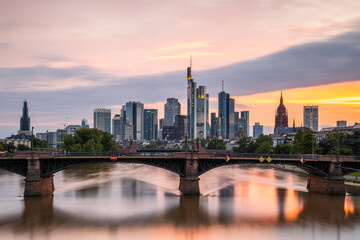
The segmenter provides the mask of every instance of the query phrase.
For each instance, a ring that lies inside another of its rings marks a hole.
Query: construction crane
[[[66,120],[64,124],[64,129],[65,129],[68,121],[68,117],[67,115]]]

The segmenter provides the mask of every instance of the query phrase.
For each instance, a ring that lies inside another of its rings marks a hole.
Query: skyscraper
[[[176,116],[175,117],[175,139],[176,139],[180,140],[185,138],[186,135],[187,137],[187,131],[186,133],[187,127],[187,116],[185,115],[178,115]]]
[[[28,107],[26,99],[23,103],[22,114],[22,116],[20,120],[20,131],[30,131],[30,118],[28,114]]]
[[[98,109],[94,109],[94,128],[111,133],[111,111],[110,109],[106,109],[100,108]]]
[[[200,138],[206,138],[208,134],[208,130],[207,127],[209,118],[208,115],[208,107],[209,103],[208,102],[209,96],[206,92],[206,86],[199,86],[199,88],[197,88],[197,122],[196,126],[197,130],[197,137]]]
[[[129,139],[142,141],[144,138],[144,105],[140,102],[128,102],[122,107],[121,114],[120,124],[121,126],[121,139],[124,140],[131,140]]]
[[[283,103],[282,91],[281,94],[280,103],[275,113],[275,125],[274,132],[277,132],[277,128],[280,127],[288,127],[288,114],[286,108]]]
[[[189,136],[188,136],[190,140],[194,140],[197,136],[197,86],[196,82],[194,82],[192,78],[191,71],[192,64],[190,58],[190,67],[187,68],[187,106],[188,126],[188,131]]]
[[[239,126],[240,124],[243,129],[245,137],[246,136],[250,136],[249,133],[249,121],[250,123],[249,115],[249,111],[241,111],[241,117],[239,121]]]
[[[314,131],[318,131],[318,106],[304,106],[303,116],[304,126],[313,130]]]
[[[84,119],[82,119],[81,126],[83,128],[89,128],[89,126],[87,121],[84,117]]]
[[[144,139],[149,140],[157,140],[158,138],[158,110],[156,109],[144,109]]]
[[[230,139],[234,137],[235,137],[235,125],[234,120],[235,104],[235,100],[229,97],[231,96],[223,90],[223,91],[218,94],[218,110],[221,133],[222,138],[226,139]]]
[[[112,127],[113,125],[112,132],[112,133],[115,139],[121,138],[120,137],[120,125],[121,115],[119,114],[115,114],[115,115],[112,120],[113,122]]]
[[[261,126],[259,122],[255,122],[255,125],[253,127],[253,137],[256,138],[260,135],[263,134],[263,128],[262,124]]]
[[[181,111],[181,105],[178,100],[179,99],[173,98],[167,98],[167,101],[165,105],[164,106],[164,126],[174,126],[175,121],[175,117],[176,115],[180,115]]]

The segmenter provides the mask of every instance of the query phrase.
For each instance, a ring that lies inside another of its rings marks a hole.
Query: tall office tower
[[[256,138],[260,135],[263,134],[263,128],[262,124],[261,126],[259,122],[255,122],[255,125],[253,127],[253,137]]]
[[[209,117],[209,94],[206,94],[206,114],[207,112],[206,117],[206,138],[210,138],[210,130],[211,132]]]
[[[121,120],[120,118],[121,130],[121,135],[123,140],[137,140],[142,141],[144,138],[144,105],[140,102],[127,102],[122,108],[121,113],[122,111]]]
[[[187,127],[187,116],[185,115],[178,115],[176,116],[175,117],[175,139],[179,140],[184,139],[187,135],[187,131],[186,133]]]
[[[197,86],[196,82],[194,82],[192,78],[191,71],[192,63],[190,58],[190,67],[187,68],[187,108],[188,124],[187,131],[189,135],[190,136],[188,136],[190,140],[194,140],[197,136]]]
[[[112,133],[115,139],[119,139],[120,138],[121,126],[120,128],[121,115],[119,114],[115,114],[115,115],[112,120],[112,127],[113,125]]]
[[[274,132],[277,132],[277,128],[280,127],[288,127],[288,114],[286,108],[283,103],[282,91],[281,94],[280,103],[275,113],[275,125]]]
[[[239,125],[241,124],[242,129],[243,127],[243,131],[245,136],[250,136],[249,131],[249,124],[250,120],[249,115],[249,111],[241,111],[241,117],[239,121]]]
[[[339,122],[338,120],[336,126],[339,127],[346,127],[347,125],[347,121],[343,120],[340,120]]]
[[[158,138],[162,140],[163,140],[162,136],[163,138],[163,130],[164,122],[164,118],[160,119],[159,120],[159,131]]]
[[[166,141],[170,140],[174,140],[175,138],[175,127],[173,126],[163,126],[163,134],[162,132],[163,136],[162,135],[164,141],[165,139]]]
[[[208,100],[209,96],[206,92],[206,86],[200,86],[197,90],[197,122],[196,126],[197,130],[197,137],[200,138],[206,138],[208,135],[208,131],[207,127],[209,118],[208,113],[208,107],[209,105]]]
[[[144,109],[144,139],[147,140],[157,140],[158,138],[158,110],[156,109]]]
[[[210,138],[212,139],[216,137],[217,137],[216,125],[216,121],[218,121],[217,116],[216,118],[216,113],[211,113],[211,129]]]
[[[28,107],[26,99],[23,103],[22,114],[22,116],[20,120],[20,131],[30,131],[30,118],[28,114]]]
[[[230,98],[230,95],[223,90],[223,91],[218,94],[218,106],[219,120],[222,138],[226,139],[230,139],[234,137],[235,137],[234,130],[234,124],[235,126],[234,120],[235,104],[235,100]]]
[[[318,131],[318,106],[304,106],[303,116],[304,126],[313,130],[314,131]]]
[[[82,118],[81,127],[84,128],[89,128],[89,126],[88,121],[84,118],[83,120]]]
[[[178,100],[179,99],[173,98],[167,98],[167,101],[165,105],[164,106],[164,126],[174,126],[175,121],[175,117],[176,115],[180,115],[181,111],[181,105]]]
[[[239,112],[234,112],[234,125],[235,137],[238,137],[239,127]]]
[[[235,100],[231,98],[229,98],[229,134],[228,138],[231,139],[236,137],[235,128]]]
[[[111,133],[111,111],[110,109],[106,109],[100,108],[98,109],[94,109],[94,128]]]

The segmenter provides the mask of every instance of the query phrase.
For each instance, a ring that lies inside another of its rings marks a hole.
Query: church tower
[[[283,101],[282,90],[281,92],[280,103],[276,111],[275,116],[275,126],[274,130],[275,134],[277,132],[277,128],[282,127],[288,127],[288,114],[286,108],[283,103]]]

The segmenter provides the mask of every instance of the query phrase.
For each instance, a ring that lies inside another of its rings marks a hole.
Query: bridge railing
[[[248,153],[210,153],[212,154],[208,154],[212,157],[223,157],[225,158],[227,156],[231,158],[233,157],[236,158],[256,158],[258,159],[262,157],[265,159],[269,157],[273,159],[275,158],[278,159],[299,159],[299,161],[302,157],[305,159],[318,159],[320,155],[304,154],[266,154]]]

